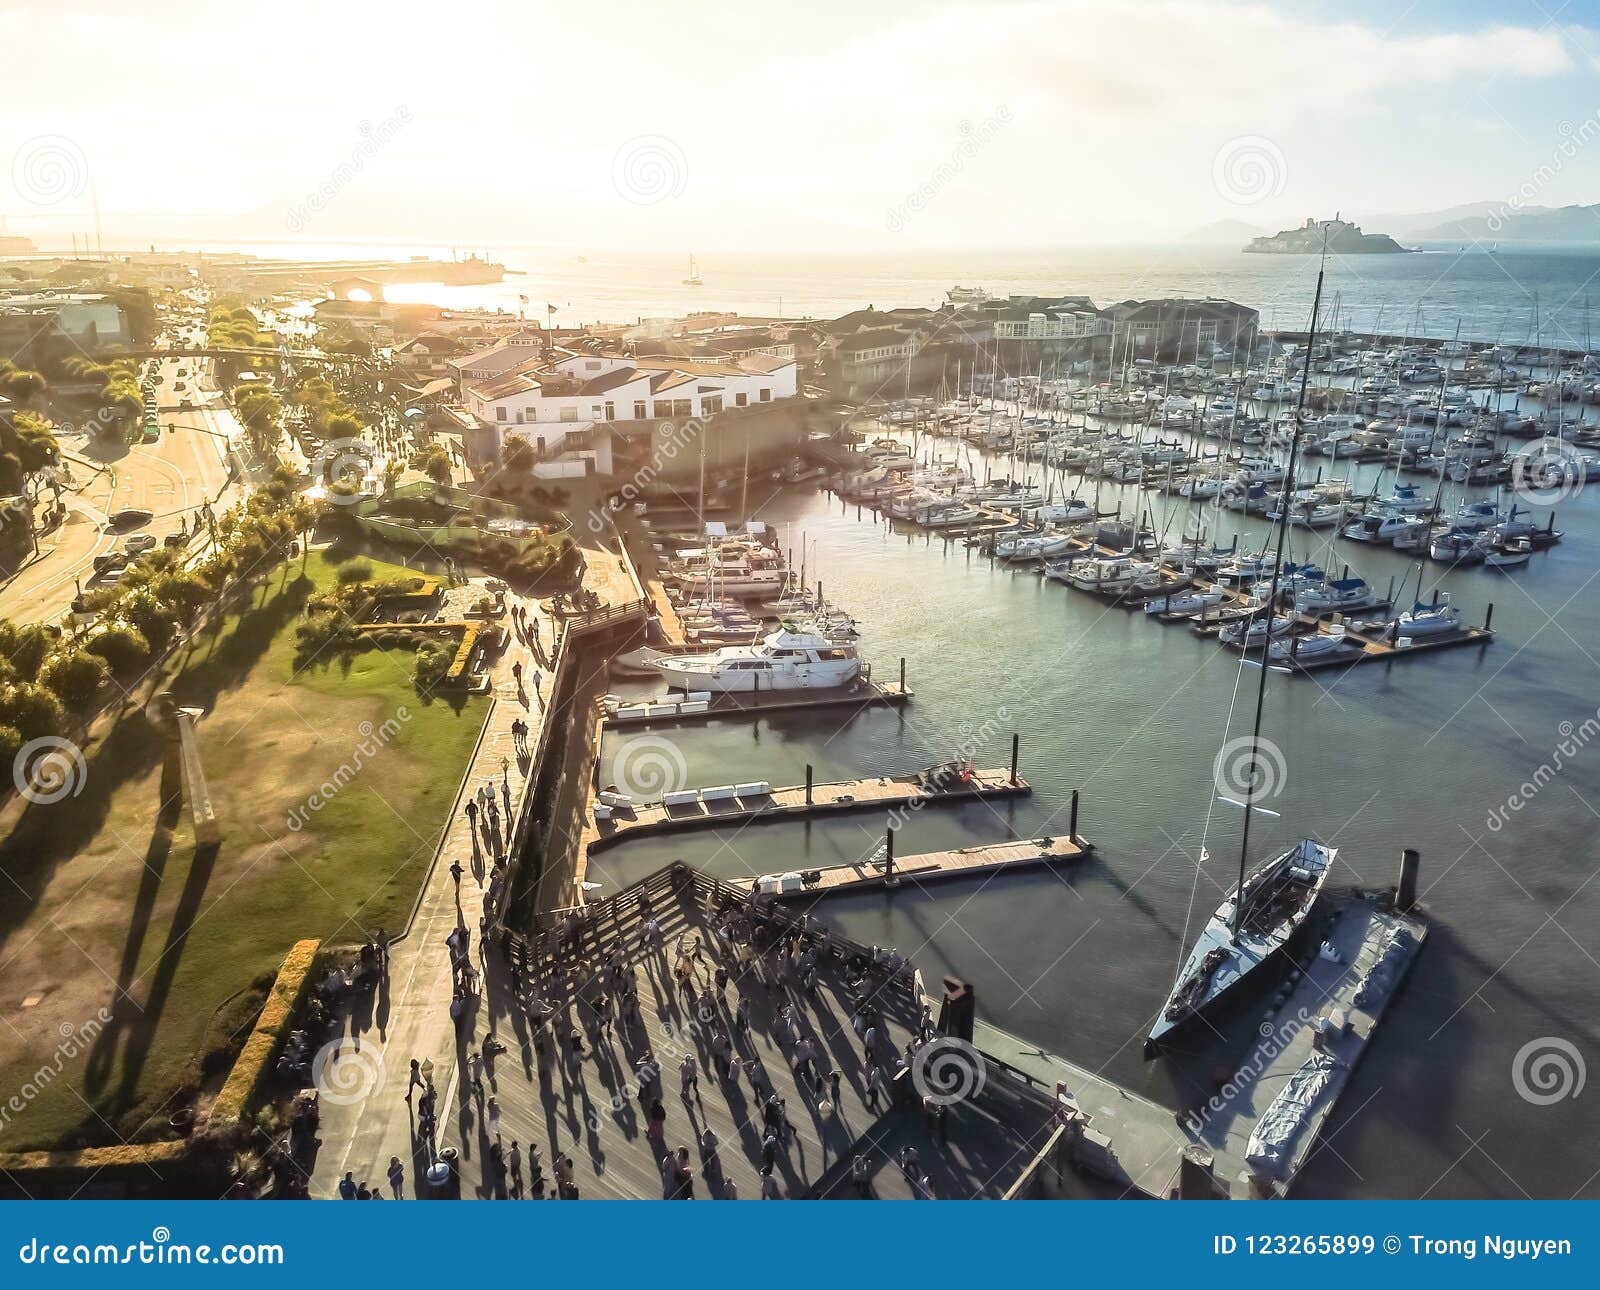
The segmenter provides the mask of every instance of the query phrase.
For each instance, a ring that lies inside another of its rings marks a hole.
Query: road
[[[65,524],[39,538],[39,554],[0,588],[0,615],[17,622],[54,621],[67,611],[79,585],[91,585],[94,556],[114,550],[129,533],[146,532],[160,538],[184,525],[193,529],[196,509],[208,502],[220,511],[239,498],[239,488],[229,482],[228,457],[231,440],[243,431],[214,386],[209,361],[197,372],[195,359],[173,359],[160,362],[161,381],[156,393],[162,436],[156,443],[125,446],[81,429],[63,430],[59,436],[75,488],[62,494],[70,513]],[[149,524],[119,532],[107,532],[108,517],[128,507],[149,510],[153,517]],[[178,406],[185,397],[199,405],[186,410]],[[174,387],[180,378],[188,387],[181,395]]]

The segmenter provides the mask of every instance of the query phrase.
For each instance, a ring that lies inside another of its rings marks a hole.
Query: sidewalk
[[[405,1193],[412,1197],[423,1160],[412,1156],[416,1136],[412,1105],[405,1100],[411,1060],[431,1061],[441,1110],[452,1102],[467,1044],[478,1040],[467,1027],[459,1038],[450,1011],[453,977],[446,939],[457,926],[470,930],[473,964],[483,967],[479,927],[494,857],[519,814],[529,785],[530,759],[518,757],[511,726],[519,718],[528,724],[527,747],[536,748],[552,690],[550,650],[556,627],[535,598],[508,597],[504,623],[511,639],[489,671],[494,701],[409,929],[391,947],[389,968],[375,995],[356,1002],[340,1033],[345,1046],[337,1067],[350,1063],[354,1078],[329,1067],[322,1082],[330,1090],[360,1083],[356,1100],[321,1098],[320,1147],[308,1190],[313,1198],[334,1198],[345,1171],[388,1193],[386,1171],[390,1156],[399,1156],[406,1169]],[[501,807],[499,830],[492,830],[480,811],[477,843],[464,808],[469,795],[490,782]],[[594,554],[586,583],[609,604],[633,597],[631,582],[611,568],[596,577]],[[539,654],[511,631],[510,606],[519,604],[539,627]],[[480,1031],[496,1012],[496,1001],[484,996],[472,1014]],[[464,871],[458,888],[450,870],[457,862]],[[522,689],[512,673],[517,663],[522,664]],[[568,750],[553,744],[551,755],[565,757]]]
[[[521,808],[530,763],[518,757],[511,726],[519,718],[530,725],[529,746],[536,742],[545,710],[531,683],[537,674],[547,699],[550,679],[529,646],[511,632],[510,604],[523,605],[531,619],[540,617],[537,601],[508,597],[508,612],[501,621],[512,638],[490,670],[493,701],[449,825],[435,857],[409,930],[391,946],[389,970],[375,997],[358,1002],[355,1014],[345,1018],[345,1053],[358,1048],[360,1067],[372,1087],[356,1102],[322,1100],[321,1146],[309,1188],[313,1198],[336,1197],[338,1181],[346,1171],[386,1189],[385,1170],[392,1154],[406,1162],[408,1194],[413,1186],[411,1107],[404,1100],[411,1058],[433,1061],[436,1082],[442,1089],[455,1068],[456,1034],[449,1012],[453,977],[445,938],[459,925],[471,930],[474,962],[480,961],[479,924],[495,852]],[[477,843],[464,808],[468,796],[491,782],[501,807],[500,829],[492,830],[480,812]],[[548,648],[554,624],[540,621],[540,644]],[[458,862],[464,871],[458,889],[450,870]],[[522,665],[523,685],[520,690],[511,668]]]

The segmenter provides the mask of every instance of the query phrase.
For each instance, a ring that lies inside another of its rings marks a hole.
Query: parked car
[[[136,556],[154,548],[157,544],[157,539],[154,535],[146,533],[131,535],[124,544],[125,550],[132,556]]]

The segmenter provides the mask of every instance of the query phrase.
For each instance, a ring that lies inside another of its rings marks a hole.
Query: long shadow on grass
[[[151,800],[151,823],[141,863],[140,883],[131,909],[111,1008],[113,1019],[99,1037],[85,1075],[91,1096],[115,1085],[119,1108],[135,1089],[171,989],[186,939],[217,858],[217,847],[199,849],[191,861],[161,956],[149,971],[145,1001],[141,1004],[131,994],[140,983],[137,970],[166,873],[172,837],[181,809],[168,783]],[[104,828],[119,790],[147,776],[165,755],[165,740],[140,711],[123,716],[94,751],[81,796],[30,808],[0,846],[0,866],[28,899],[0,903],[0,958],[10,936],[24,926],[59,865],[85,849]],[[286,566],[249,595],[248,607],[231,618],[231,630],[195,636],[180,657],[170,687],[181,704],[212,710],[223,694],[241,685],[276,637],[298,616],[313,583],[292,566]],[[128,837],[113,864],[132,864],[139,855],[136,837]],[[120,1076],[113,1081],[113,1071],[125,1038]]]

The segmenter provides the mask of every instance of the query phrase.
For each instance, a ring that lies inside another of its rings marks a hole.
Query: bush
[[[53,692],[33,682],[24,682],[6,688],[0,695],[0,722],[17,730],[25,741],[60,732],[65,720],[65,712],[61,702]]]
[[[341,586],[369,582],[373,575],[373,566],[369,560],[357,558],[346,561],[338,567],[336,575],[338,582]]]
[[[75,649],[54,654],[42,665],[39,675],[39,682],[55,694],[70,712],[84,713],[90,708],[109,675],[110,670],[103,659],[87,651]]]
[[[84,645],[87,651],[103,659],[113,676],[124,679],[141,671],[147,664],[151,656],[151,650],[145,635],[131,625],[111,625],[97,633]]]

